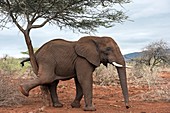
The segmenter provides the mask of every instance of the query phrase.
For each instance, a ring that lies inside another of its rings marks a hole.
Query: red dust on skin
[[[152,102],[142,101],[137,98],[132,100],[130,98],[130,107],[131,108],[127,109],[126,108],[123,101],[124,100],[122,94],[120,86],[102,86],[94,85],[93,90],[93,101],[97,111],[93,111],[93,113],[166,113],[170,112],[170,102],[158,102],[160,101]],[[74,80],[71,80],[67,81],[61,81],[59,84],[58,88],[59,100],[65,105],[61,108],[55,108],[51,106],[45,107],[43,106],[43,102],[41,96],[40,88],[38,87],[30,91],[30,93],[29,97],[24,97],[28,100],[20,106],[8,107],[0,107],[0,113],[55,113],[53,112],[58,113],[58,112],[63,113],[92,113],[88,111],[83,111],[84,105],[84,100],[82,99],[80,108],[72,108],[70,104],[71,104],[74,99],[75,95],[75,89]],[[133,87],[129,84],[129,93],[130,97],[131,97],[138,94],[144,93],[148,91],[148,87],[137,88],[139,87]],[[170,82],[170,73],[164,73],[166,72],[162,73],[163,79],[169,80],[166,82]]]

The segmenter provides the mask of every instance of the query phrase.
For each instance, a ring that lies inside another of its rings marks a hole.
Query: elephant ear
[[[100,60],[99,53],[98,52],[96,43],[92,40],[87,40],[89,41],[84,42],[86,41],[78,41],[75,47],[75,50],[78,55],[85,58],[91,63],[96,66],[99,66],[100,64]]]

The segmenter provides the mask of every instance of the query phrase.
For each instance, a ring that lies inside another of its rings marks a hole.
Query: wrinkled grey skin
[[[112,38],[108,37],[87,36],[81,38],[77,41],[74,42],[62,40],[63,39],[57,39],[50,41],[45,44],[35,53],[37,61],[38,67],[38,75],[37,79],[27,81],[27,82],[21,85],[20,86],[20,90],[23,95],[28,96],[29,96],[29,91],[34,88],[40,85],[44,85],[48,86],[51,96],[54,108],[55,107],[62,107],[63,105],[59,102],[56,90],[59,80],[67,80],[73,78],[75,79],[76,89],[76,95],[75,99],[71,105],[73,106],[71,107],[80,107],[80,102],[84,94],[85,107],[84,108],[85,111],[92,111],[96,110],[92,102],[93,90],[93,86],[92,88],[93,81],[92,74],[96,67],[98,67],[102,62],[106,67],[108,63],[112,64],[112,62],[115,62],[125,66],[125,62],[123,57],[118,46],[114,40]],[[120,81],[125,102],[126,108],[129,108],[129,104],[128,101],[129,101],[126,75],[126,71],[125,67],[116,67],[119,75]]]

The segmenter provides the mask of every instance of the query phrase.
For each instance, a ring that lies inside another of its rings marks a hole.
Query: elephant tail
[[[22,67],[24,66],[24,62],[26,62],[30,61],[30,58],[28,58],[23,60],[20,62],[20,63]]]

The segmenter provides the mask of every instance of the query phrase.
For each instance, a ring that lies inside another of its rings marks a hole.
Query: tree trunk
[[[33,48],[31,40],[29,35],[29,31],[27,30],[25,30],[24,35],[27,46],[30,58],[31,65],[33,69],[33,71],[37,76],[38,74],[38,67],[36,59]]]

